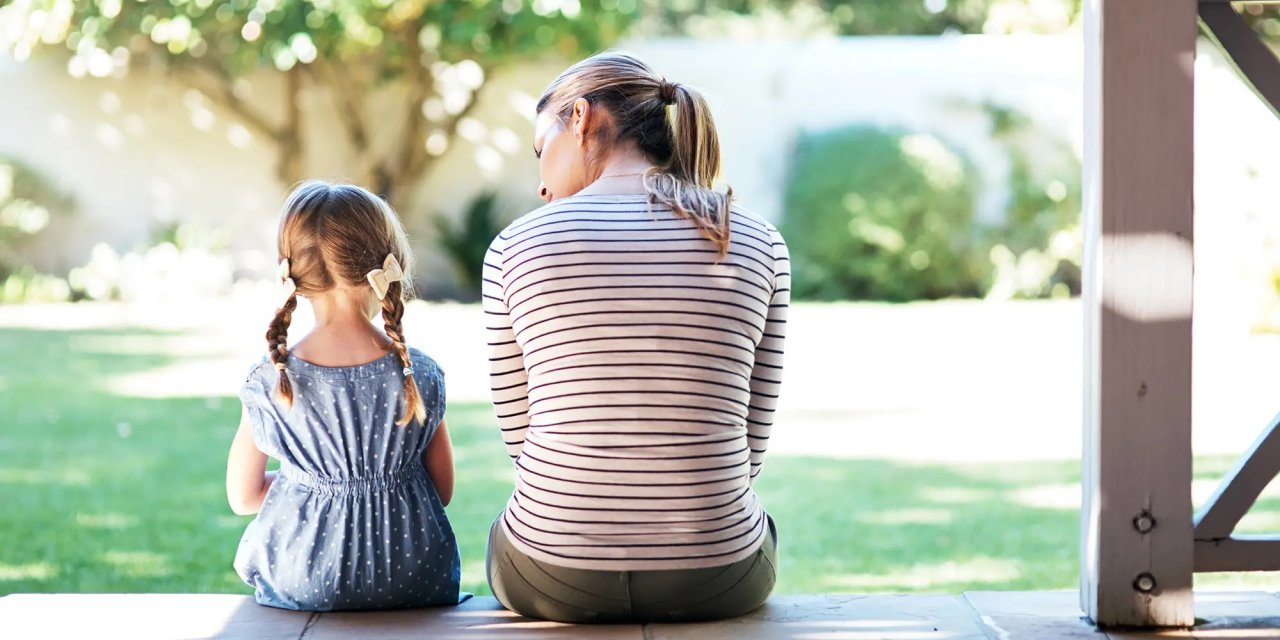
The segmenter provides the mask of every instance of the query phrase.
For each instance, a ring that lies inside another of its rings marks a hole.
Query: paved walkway
[[[492,598],[475,598],[458,607],[387,612],[310,614],[259,607],[246,596],[165,594],[111,595],[77,594],[19,594],[0,598],[0,637],[16,639],[34,638],[123,640],[223,638],[266,640],[344,640],[408,638],[481,640],[586,638],[652,640],[852,640],[875,639],[898,640],[1134,640],[1154,638],[1280,638],[1280,597],[1262,592],[1210,592],[1197,594],[1196,616],[1206,621],[1191,630],[1161,633],[1099,633],[1081,619],[1076,592],[975,592],[957,596],[935,595],[843,595],[775,597],[759,611],[742,618],[715,623],[588,626],[573,626],[522,618],[500,608]]]

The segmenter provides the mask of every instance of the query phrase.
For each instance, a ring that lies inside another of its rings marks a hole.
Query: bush
[[[73,199],[54,186],[52,182],[21,162],[12,159],[0,158],[0,282],[6,281],[10,276],[22,271],[27,281],[33,277],[21,253],[22,245],[45,229],[55,217],[71,214],[74,207]]]
[[[798,298],[827,300],[848,299],[896,301],[980,296],[987,290],[994,272],[987,246],[974,229],[975,178],[971,162],[933,136],[867,127],[852,128],[804,136],[798,141],[787,184],[783,230],[793,257],[793,294]]]
[[[492,191],[483,191],[471,201],[457,224],[452,224],[444,215],[436,215],[435,220],[438,246],[453,266],[457,279],[459,296],[465,300],[478,300],[480,296],[484,258],[490,244],[506,225],[507,221],[498,212],[497,194]]]
[[[1010,197],[1003,226],[987,233],[992,244],[991,257],[996,269],[993,285],[986,296],[1000,299],[1021,298],[1064,297],[1080,294],[1081,288],[1082,238],[1080,228],[1081,196],[1080,163],[1074,152],[1065,141],[1040,129],[1028,118],[1011,109],[989,104],[983,107],[991,120],[993,136],[1008,156],[1010,164],[1009,183]]]

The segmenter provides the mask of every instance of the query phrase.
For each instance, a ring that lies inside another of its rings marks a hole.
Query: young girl
[[[297,187],[286,200],[278,232],[279,272],[283,301],[266,334],[270,354],[250,370],[240,395],[245,409],[228,458],[227,497],[237,515],[258,514],[245,531],[234,564],[239,576],[254,589],[257,603],[280,608],[318,611],[412,607],[458,603],[461,559],[445,510],[454,485],[451,445],[444,420],[445,393],[442,369],[429,357],[405,344],[401,323],[412,255],[396,213],[377,196],[359,187],[310,181]],[[315,311],[315,329],[289,349],[285,336],[299,296],[307,297]],[[279,472],[265,472],[268,455],[281,461]],[[380,312],[383,331],[371,322]]]

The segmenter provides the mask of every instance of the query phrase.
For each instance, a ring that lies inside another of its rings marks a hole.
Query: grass
[[[109,388],[113,377],[173,364],[178,357],[154,345],[179,335],[140,331],[53,331],[0,328],[0,534],[0,592],[249,592],[230,568],[240,534],[248,519],[230,514],[222,491],[225,456],[240,409],[234,397],[150,399],[118,395]],[[775,455],[769,461],[757,487],[779,526],[782,569],[778,592],[954,592],[971,589],[1074,589],[1078,570],[1077,463],[922,464]],[[511,487],[511,471],[488,405],[454,405],[448,415],[456,450],[458,488],[449,514],[463,550],[463,589],[484,594],[484,543],[489,524],[504,505]],[[1251,527],[1280,523],[1280,498],[1267,497],[1254,510]],[[1196,478],[1215,479],[1231,464],[1228,458],[1197,459]],[[1198,584],[1265,584],[1266,575],[1200,577]],[[124,343],[133,349],[103,348]]]

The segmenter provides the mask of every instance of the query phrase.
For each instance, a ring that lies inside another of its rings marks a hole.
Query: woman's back
[[[516,490],[502,521],[514,544],[532,557],[564,566],[605,570],[667,569],[726,565],[758,550],[766,528],[764,513],[750,486],[767,444],[781,368],[781,337],[789,286],[789,264],[784,243],[772,226],[735,208],[731,216],[729,249],[723,257],[693,222],[660,205],[649,205],[643,195],[584,195],[561,199],[515,222],[500,235],[486,261],[485,303],[493,349],[492,384],[503,433],[518,468]]]

